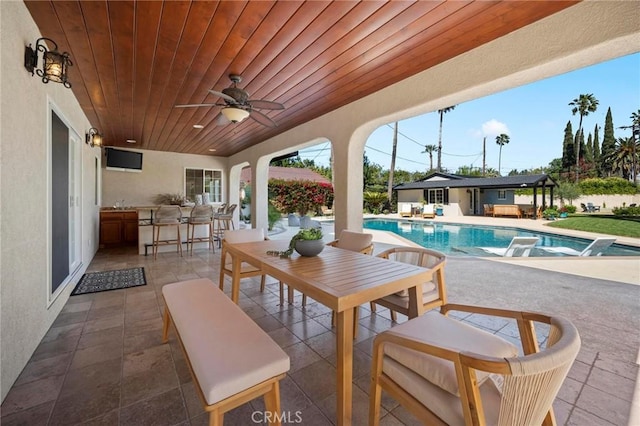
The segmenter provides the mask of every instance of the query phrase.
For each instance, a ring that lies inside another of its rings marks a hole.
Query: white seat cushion
[[[392,302],[396,305],[408,307],[409,301],[409,293],[408,289],[403,289],[403,290],[392,295],[386,296],[382,299]],[[432,282],[427,282],[422,285],[423,299],[422,298],[423,304],[429,302],[438,298],[439,296],[436,285]]]
[[[441,419],[450,426],[465,426],[464,418],[461,401],[458,397],[432,384],[427,380],[392,359],[385,357],[383,361],[383,372],[401,387],[424,405],[428,407]],[[501,396],[491,380],[487,380],[480,387],[480,393],[487,425],[497,425],[501,400]]]
[[[248,316],[208,279],[198,279],[165,285],[162,290],[166,303],[207,403],[212,405],[242,391],[288,371],[290,367],[290,360],[286,353]]]
[[[495,357],[510,358],[518,355],[518,349],[511,343],[499,337],[485,331],[445,316],[435,311],[430,311],[419,317],[410,320],[389,330],[390,333],[411,338],[432,345],[457,351],[468,351]],[[454,395],[459,395],[458,384],[454,366],[451,361],[446,360],[393,344],[385,344],[384,354],[390,357],[426,379],[433,384]],[[478,371],[477,376],[478,384],[482,383],[489,377],[489,373]]]

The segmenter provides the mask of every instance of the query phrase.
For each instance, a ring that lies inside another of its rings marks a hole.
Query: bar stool
[[[212,247],[215,254],[215,247],[213,243],[213,220],[214,216],[213,207],[210,205],[200,205],[193,208],[187,223],[187,250],[189,250],[189,243],[191,248],[191,255],[193,255],[193,246],[195,242],[208,242],[210,247]],[[203,225],[208,227],[207,237],[195,237],[195,228]]]
[[[227,207],[225,211],[221,211],[214,215],[214,234],[220,243],[224,238],[224,234],[225,230],[230,230],[235,228],[233,221],[233,214],[236,208],[237,208],[237,204],[232,204]]]
[[[175,244],[179,253],[182,257],[182,246],[180,229],[182,214],[180,206],[168,205],[162,205],[157,209],[153,223],[153,244],[154,261],[157,257],[157,253],[159,245],[171,245]],[[160,240],[160,229],[163,228],[176,227],[176,239]]]

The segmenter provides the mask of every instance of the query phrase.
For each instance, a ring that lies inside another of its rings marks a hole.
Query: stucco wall
[[[0,6],[0,51],[2,59],[0,66],[1,115],[0,128],[0,182],[2,186],[0,193],[0,304],[1,368],[0,391],[3,399],[35,349],[64,305],[72,289],[97,250],[97,210],[94,194],[94,161],[100,150],[81,143],[82,170],[81,211],[83,242],[81,251],[82,265],[72,281],[48,307],[50,242],[51,238],[49,188],[50,160],[48,156],[47,119],[49,114],[48,103],[53,102],[71,127],[82,139],[90,126],[72,91],[56,83],[43,84],[37,76],[32,77],[23,66],[25,46],[36,41],[41,36],[23,2],[1,1]]]
[[[628,206],[633,203],[640,206],[640,194],[636,194],[634,195],[596,195],[582,196],[577,199],[572,201],[572,204],[578,208],[577,212],[581,211],[580,206],[581,202],[585,204],[589,202],[601,207],[604,210],[610,211],[613,207],[621,207],[624,205]],[[516,195],[514,201],[518,204],[532,204],[532,196],[524,196]],[[554,199],[554,205],[559,205],[560,203],[558,199]],[[538,198],[538,203],[540,203],[540,195]],[[569,204],[566,199],[565,203]]]
[[[132,149],[126,149],[143,153],[143,167],[141,172],[127,172],[102,169],[102,206],[113,206],[117,200],[123,200],[126,206],[148,206],[156,204],[154,200],[158,194],[169,193],[184,193],[185,168],[220,169],[223,173],[222,192],[223,202],[227,202],[227,159],[222,157],[195,155],[146,150]]]

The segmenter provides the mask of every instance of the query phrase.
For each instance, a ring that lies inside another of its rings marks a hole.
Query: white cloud
[[[490,137],[497,136],[503,133],[509,135],[510,132],[506,124],[498,121],[496,119],[492,119],[482,124],[482,132],[484,136]]]

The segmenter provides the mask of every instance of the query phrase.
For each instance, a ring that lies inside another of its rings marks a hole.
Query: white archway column
[[[251,191],[251,211],[252,223],[254,228],[263,228],[265,231],[268,230],[268,180],[270,157],[261,157],[251,163],[252,170]]]
[[[233,217],[233,222],[236,229],[238,229],[240,210],[241,209],[240,202],[241,202],[239,189],[240,187],[240,177],[242,168],[246,166],[246,162],[241,164],[232,166],[229,170],[229,173],[226,186],[227,200],[228,205],[236,204],[237,206],[234,212]]]
[[[363,223],[363,159],[364,149],[370,130],[361,128],[346,135],[342,135],[332,139],[333,159],[334,206],[335,224],[336,239],[343,229],[361,231]]]

